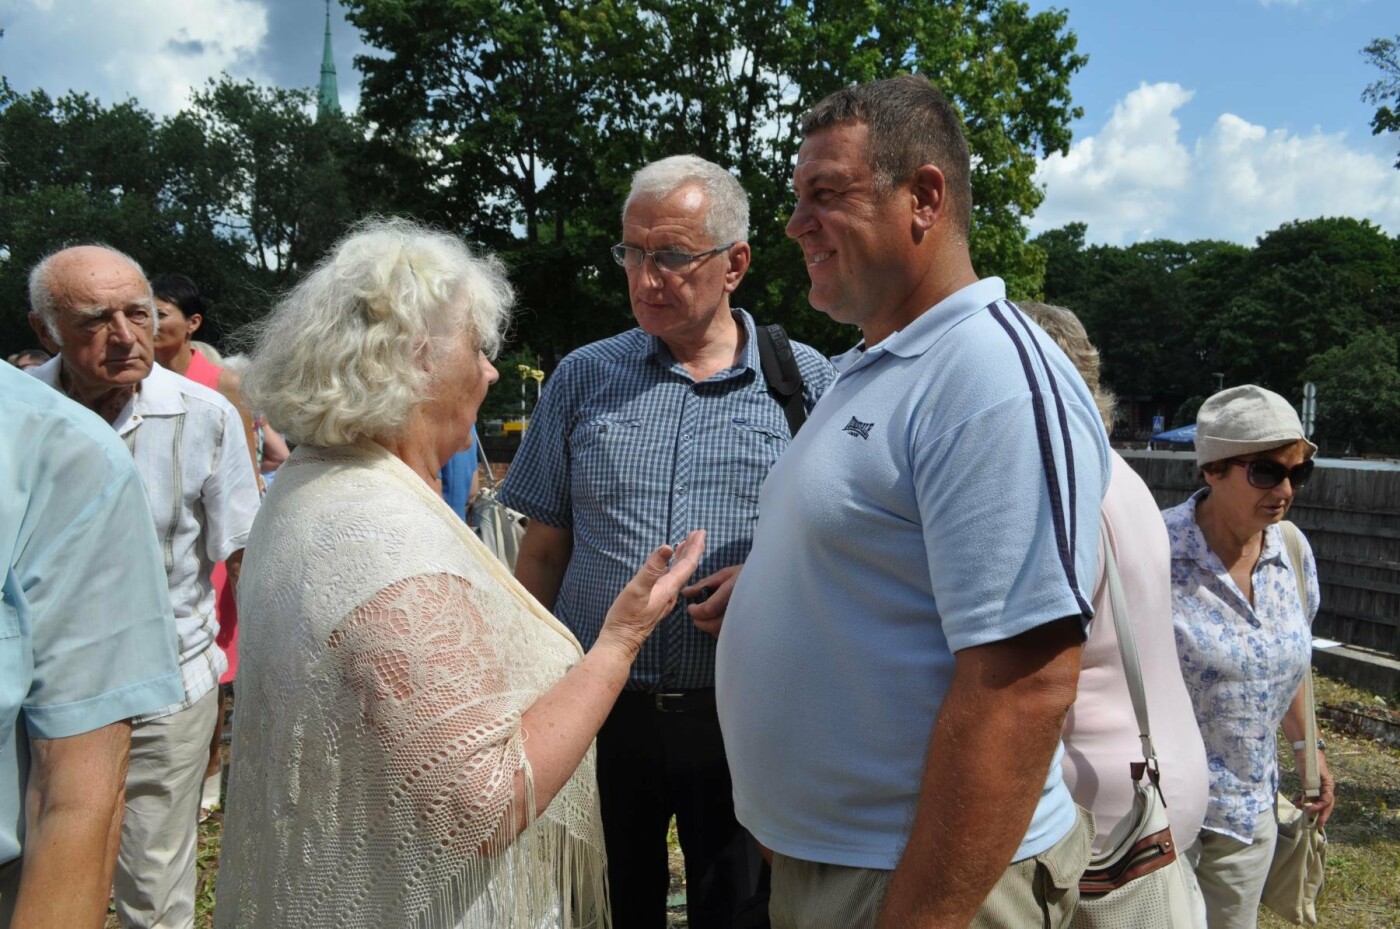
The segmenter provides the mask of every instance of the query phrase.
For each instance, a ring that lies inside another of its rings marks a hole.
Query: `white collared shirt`
[[[234,407],[218,393],[153,363],[152,370],[112,424],[132,453],[148,499],[162,553],[179,639],[179,656],[185,694],[182,702],[136,718],[137,722],[170,715],[188,707],[215,687],[228,662],[214,641],[218,631],[211,580],[212,567],[244,547],[260,501],[240,419]],[[29,372],[58,390],[62,355]]]

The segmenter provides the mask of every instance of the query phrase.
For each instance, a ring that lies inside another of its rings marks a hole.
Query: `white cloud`
[[[106,104],[132,96],[157,115],[172,114],[188,102],[190,92],[221,71],[257,78],[254,62],[268,32],[267,11],[261,0],[186,0],[177,4],[159,0],[17,0],[5,22],[6,74],[19,90],[42,87],[56,97],[71,87],[95,91]]]
[[[1037,177],[1048,193],[1031,226],[1036,231],[1092,216],[1091,233],[1112,241],[1134,234],[1151,234],[1189,181],[1191,155],[1178,141],[1179,123],[1172,113],[1191,99],[1193,94],[1173,82],[1141,86],[1116,105],[1110,118],[1099,135],[1074,143],[1066,156],[1055,152],[1042,162]]]
[[[1175,111],[1190,102],[1193,93],[1172,82],[1141,86],[1122,99],[1099,134],[1074,143],[1068,155],[1053,154],[1041,162],[1037,177],[1046,188],[1046,199],[1030,224],[1033,233],[1074,221],[1087,222],[1089,240],[1119,245],[1159,237],[1181,240],[1216,237],[1251,244],[1257,236],[1290,220],[1340,215],[1371,219],[1392,232],[1400,232],[1400,174],[1376,148],[1350,144],[1345,134],[1297,133],[1255,125],[1230,113],[1221,114],[1208,131],[1189,145],[1181,139]]]

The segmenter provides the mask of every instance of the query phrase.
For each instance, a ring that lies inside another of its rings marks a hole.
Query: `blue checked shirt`
[[[573,530],[573,550],[553,610],[587,649],[596,641],[607,609],[650,552],[661,543],[677,544],[693,529],[707,529],[707,545],[695,578],[745,561],[751,547],[761,485],[791,438],[784,413],[768,391],[760,366],[753,320],[744,310],[733,312],[747,333],[741,363],[697,384],[661,341],[638,328],[584,347],[566,356],[548,381],[500,493],[503,503],[551,526]],[[643,691],[713,688],[715,639],[694,627],[682,602],[647,640],[633,666],[628,688]],[[813,348],[794,342],[792,346],[804,381],[804,403],[809,411],[834,378],[834,367]]]

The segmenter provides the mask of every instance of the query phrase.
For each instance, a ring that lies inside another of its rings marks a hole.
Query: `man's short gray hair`
[[[51,339],[62,348],[62,340],[58,327],[58,302],[51,287],[50,276],[52,260],[70,247],[66,246],[44,256],[31,270],[28,279],[28,289],[30,312],[39,318]],[[101,243],[87,243],[92,247],[100,248],[112,253],[128,262],[149,286],[149,282],[140,264],[133,258],[120,250]],[[158,331],[159,322],[152,298],[152,332]]]
[[[384,439],[400,436],[414,408],[429,399],[435,386],[434,367],[464,331],[474,345],[493,356],[504,338],[514,297],[503,265],[495,256],[476,256],[457,237],[402,219],[373,218],[358,225],[254,328],[256,344],[242,387],[251,407],[266,415],[271,425],[294,442],[322,446],[344,446],[363,438]]]
[[[648,164],[633,174],[630,191],[622,210],[624,222],[628,208],[638,199],[662,199],[687,186],[698,186],[705,192],[708,206],[703,229],[716,245],[748,240],[749,204],[747,195],[739,181],[724,168],[697,156],[687,154],[668,157]]]

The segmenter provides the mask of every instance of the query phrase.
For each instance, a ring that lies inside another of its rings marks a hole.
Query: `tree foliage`
[[[1342,450],[1348,441],[1373,444],[1389,433],[1383,400],[1390,389],[1381,338],[1400,336],[1400,242],[1366,220],[1328,218],[1288,223],[1262,236],[1253,249],[1222,242],[1147,242],[1126,247],[1086,246],[1083,223],[1045,232],[1034,241],[1048,253],[1044,296],[1077,312],[1102,353],[1104,378],[1125,400],[1146,404],[1141,421],[1127,424],[1130,429],[1143,430],[1152,412],[1178,410],[1173,426],[1189,421],[1193,402],[1215,391],[1217,379],[1225,386],[1256,382],[1300,403],[1303,384],[1312,379],[1319,388],[1319,435]],[[1378,398],[1369,419],[1366,405],[1356,400],[1368,389]],[[1339,363],[1350,369],[1323,376]]]
[[[176,270],[191,275],[201,286],[226,324],[236,324],[264,312],[275,293],[312,264],[355,217],[372,208],[372,184],[355,182],[364,164],[362,127],[340,118],[312,120],[308,92],[265,89],[225,78],[209,84],[184,111],[160,121],[131,100],[108,106],[83,93],[54,98],[41,90],[20,94],[0,83],[0,344],[7,352],[34,344],[27,322],[26,272],[44,255],[70,244],[99,241],[127,251],[151,273]]]
[[[1366,60],[1381,71],[1381,77],[1366,87],[1361,98],[1377,107],[1371,123],[1373,134],[1378,135],[1387,132],[1400,132],[1400,33],[1393,38],[1376,38],[1361,51]],[[1396,167],[1400,169],[1400,157],[1397,156]]]
[[[107,107],[84,95],[17,94],[0,84],[0,148],[10,159],[0,178],[0,295],[7,307],[5,343],[24,344],[22,273],[42,254],[71,241],[102,239],[127,250],[151,269],[188,271],[236,321],[258,314],[357,218],[374,211],[409,214],[465,236],[505,257],[521,297],[516,340],[536,346],[547,367],[567,350],[632,324],[622,277],[608,255],[632,171],[660,156],[692,151],[734,170],[750,192],[755,263],[736,301],[827,349],[845,348],[852,336],[806,306],[807,279],[797,250],[784,236],[799,114],[837,87],[909,71],[929,74],[964,114],[975,159],[973,253],[980,270],[1005,277],[1014,295],[1040,290],[1045,253],[1025,240],[1024,222],[1043,196],[1032,178],[1038,153],[1067,149],[1072,118],[1069,79],[1084,63],[1062,11],[1034,13],[1020,0],[805,0],[779,4],[747,0],[348,0],[346,7],[374,54],[361,58],[363,111],[357,117],[313,119],[309,91],[272,89],[224,78],[203,88],[182,113],[158,121],[132,100]]]
[[[1380,448],[1395,450],[1400,431],[1400,343],[1394,333],[1381,326],[1357,332],[1346,344],[1334,346],[1312,358],[1303,374],[1317,386],[1319,440],[1333,439],[1338,446],[1360,453]]]
[[[395,207],[463,231],[507,256],[522,292],[521,335],[550,357],[626,326],[630,318],[620,276],[607,257],[630,174],[651,159],[693,151],[735,171],[750,193],[755,262],[738,300],[807,339],[835,349],[851,337],[806,307],[806,277],[796,250],[784,240],[797,117],[830,90],[911,70],[927,74],[954,99],[966,118],[975,157],[973,256],[985,273],[1003,275],[1015,294],[1039,291],[1045,256],[1026,242],[1023,221],[1041,201],[1033,176],[1037,152],[1066,149],[1073,117],[1068,80],[1084,63],[1062,11],[1035,13],[1016,0],[806,0],[778,5],[750,0],[720,4],[685,0],[349,0],[350,17],[377,53],[356,61],[365,75],[362,98],[377,154],[408,182],[396,188]]]

